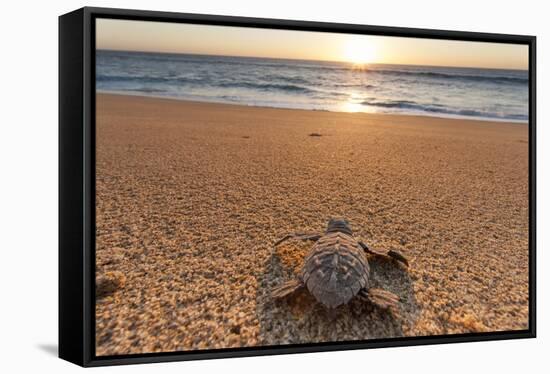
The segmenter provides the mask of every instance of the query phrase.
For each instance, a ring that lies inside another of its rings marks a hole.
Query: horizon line
[[[374,62],[362,64],[355,64],[349,61],[335,60],[302,59],[279,57],[264,57],[260,56],[238,55],[208,54],[203,53],[181,52],[154,51],[134,50],[100,48],[95,47],[95,51],[142,53],[151,53],[173,55],[192,55],[197,56],[220,57],[248,58],[281,60],[294,61],[323,62],[347,64],[351,66],[358,65],[366,66],[371,65],[382,65],[405,66],[415,66],[443,68],[453,68],[474,69],[497,70],[520,71],[524,71],[528,72],[530,69],[529,65],[526,69],[516,68],[508,68],[469,66],[441,65],[404,64],[387,63],[379,62]]]

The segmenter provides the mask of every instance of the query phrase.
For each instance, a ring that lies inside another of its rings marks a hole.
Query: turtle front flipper
[[[301,281],[297,279],[293,279],[293,280],[288,281],[272,289],[271,294],[274,299],[278,299],[283,298],[295,292],[303,287],[304,287],[304,285]]]
[[[403,264],[408,267],[409,266],[408,259],[400,252],[396,250],[390,249],[391,250],[386,250],[374,248],[367,246],[364,242],[360,241],[359,244],[363,249],[366,252],[370,254],[383,257],[394,260]]]
[[[394,316],[399,316],[399,296],[391,292],[378,288],[371,288],[367,289],[363,289],[359,292],[359,296],[367,300],[382,309],[391,311]]]
[[[298,240],[309,240],[314,242],[320,239],[322,235],[318,234],[317,234],[296,233],[292,234],[289,234],[280,239],[276,242],[274,243],[274,247],[275,247],[287,240],[291,239]]]

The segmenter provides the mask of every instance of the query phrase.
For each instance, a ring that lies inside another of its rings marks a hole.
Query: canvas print
[[[95,352],[100,356],[255,347],[520,330],[528,329],[529,279],[528,45],[477,42],[109,19],[96,19],[95,56],[96,111]]]

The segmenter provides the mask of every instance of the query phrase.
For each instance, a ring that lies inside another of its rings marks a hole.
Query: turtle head
[[[353,235],[353,233],[351,227],[349,223],[346,219],[340,218],[331,218],[328,223],[326,231],[326,233],[336,232],[340,232],[345,233],[349,235]]]

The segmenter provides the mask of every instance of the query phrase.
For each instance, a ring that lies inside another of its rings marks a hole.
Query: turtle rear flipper
[[[359,295],[375,305],[380,308],[386,310],[390,310],[396,317],[399,316],[399,302],[400,298],[395,294],[391,292],[378,288],[371,288],[369,289],[364,289],[360,291]]]
[[[302,282],[298,279],[294,279],[286,282],[272,289],[271,293],[272,297],[278,299],[283,298],[295,292],[304,286]]]

